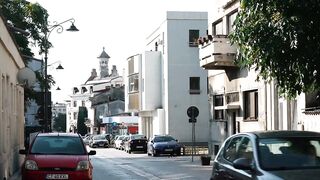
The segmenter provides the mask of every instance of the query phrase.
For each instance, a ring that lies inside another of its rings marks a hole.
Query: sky
[[[99,75],[99,61],[97,57],[100,55],[104,47],[107,54],[111,57],[109,61],[109,70],[111,70],[112,65],[116,65],[119,75],[122,75],[125,67],[127,58],[144,51],[146,38],[165,20],[165,11],[198,11],[211,13],[215,0],[28,0],[33,3],[37,2],[47,10],[49,14],[49,20],[52,25],[55,22],[62,22],[71,18],[75,19],[75,26],[80,30],[77,32],[64,31],[69,28],[71,23],[67,22],[63,24],[64,30],[61,34],[53,30],[48,39],[55,46],[49,50],[48,59],[48,64],[52,64],[48,69],[48,74],[51,74],[56,82],[56,84],[51,90],[53,103],[57,102],[62,103],[72,94],[72,88],[84,84],[89,77],[93,68],[95,68]],[[43,59],[43,56],[39,56],[36,48],[34,52],[36,58]],[[64,70],[55,70],[59,63],[64,67]],[[61,90],[55,90],[59,86]]]

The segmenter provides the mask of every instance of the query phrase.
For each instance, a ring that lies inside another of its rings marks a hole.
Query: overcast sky
[[[62,65],[65,69],[57,71],[53,68],[48,68],[48,74],[52,74],[56,82],[56,86],[52,88],[52,100],[54,103],[59,102],[64,102],[72,92],[72,87],[82,85],[88,78],[93,68],[99,70],[98,66],[100,61],[96,58],[102,53],[103,46],[110,57],[109,66],[109,71],[113,65],[116,65],[119,73],[121,76],[125,65],[126,59],[131,56],[143,52],[146,37],[152,33],[165,19],[165,11],[200,11],[212,13],[215,0],[29,0],[32,2],[37,2],[48,10],[50,22],[62,22],[70,18],[75,18],[75,26],[81,31],[77,32],[71,32],[65,31],[60,34],[53,31],[48,40],[55,46],[49,51],[48,60],[48,65],[60,60]],[[66,29],[70,27],[71,23],[64,23],[63,26]],[[35,58],[44,58],[35,52]],[[58,86],[62,89],[59,91],[55,90]],[[56,62],[54,66],[59,65]]]

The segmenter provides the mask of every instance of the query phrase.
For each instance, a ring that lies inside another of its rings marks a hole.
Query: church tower
[[[108,63],[109,61],[110,56],[105,52],[105,48],[103,46],[103,50],[100,56],[98,57],[100,66],[100,78],[108,77],[109,75]]]

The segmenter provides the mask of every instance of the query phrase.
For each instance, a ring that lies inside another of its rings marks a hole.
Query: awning
[[[238,104],[228,104],[224,106],[217,106],[216,105],[215,110],[229,110],[236,109],[240,109],[240,105]]]

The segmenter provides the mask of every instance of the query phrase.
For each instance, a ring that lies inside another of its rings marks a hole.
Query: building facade
[[[76,132],[77,130],[77,122],[79,111],[79,107],[86,107],[87,111],[87,117],[85,123],[87,127],[87,132],[92,134],[96,134],[100,132],[100,125],[102,122],[103,117],[109,116],[111,112],[116,114],[124,112],[124,98],[121,99],[120,96],[124,97],[123,85],[123,81],[122,76],[119,76],[116,66],[112,66],[111,72],[109,72],[109,62],[110,56],[106,53],[104,47],[102,53],[97,57],[99,60],[99,77],[96,68],[92,70],[91,74],[84,84],[74,87],[71,95],[70,96],[70,100],[67,101],[67,131]]]
[[[17,47],[6,26],[6,22],[2,16],[0,15],[0,78],[0,163],[0,179],[8,179],[12,177],[15,172],[18,172],[22,161],[22,156],[19,155],[19,149],[24,149],[24,123],[25,119],[24,114],[24,90],[21,83],[20,85],[17,79],[18,71],[25,67],[24,63]]]
[[[205,34],[207,27],[207,12],[178,12],[170,11],[165,13],[165,19],[155,31],[147,37],[146,48],[144,53],[135,55],[128,58],[126,98],[126,111],[139,112],[139,133],[146,135],[148,137],[159,134],[169,134],[176,138],[181,142],[190,143],[192,139],[191,131],[192,127],[187,114],[188,107],[193,106],[197,106],[200,112],[195,125],[195,134],[197,143],[207,143],[209,140],[209,109],[207,97],[207,78],[206,71],[199,67],[198,60],[199,52],[197,44],[198,37]]]
[[[213,15],[209,19],[208,34],[199,39],[199,51],[200,66],[208,71],[209,93],[210,111],[212,119],[211,140],[212,148],[217,151],[222,142],[230,135],[240,132],[263,130],[304,130],[319,131],[319,122],[315,119],[319,119],[319,111],[320,101],[318,92],[306,94],[303,93],[294,100],[287,100],[279,95],[275,81],[268,82],[262,81],[257,81],[257,72],[253,69],[241,69],[234,64],[237,47],[231,44],[227,36],[233,29],[232,25],[236,17],[240,5],[238,0],[218,0],[216,4]]]

